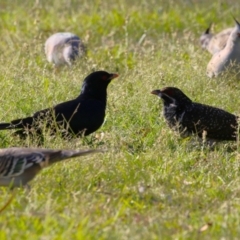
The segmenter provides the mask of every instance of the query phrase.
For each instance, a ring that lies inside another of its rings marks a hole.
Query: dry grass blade
[[[12,195],[11,196],[7,201],[0,209],[0,214],[10,205],[16,194],[16,190],[14,188]]]

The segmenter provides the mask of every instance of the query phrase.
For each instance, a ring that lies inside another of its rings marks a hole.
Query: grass
[[[58,137],[54,138],[47,137],[43,147],[50,148],[100,148],[107,149],[107,153],[66,161],[44,170],[31,183],[31,190],[19,189],[12,203],[0,216],[0,239],[189,239],[240,239],[240,204],[239,145],[235,143],[220,143],[213,149],[206,148],[192,139],[182,139],[168,128],[161,114],[162,105],[159,99],[150,94],[151,90],[168,86],[176,86],[183,90],[193,100],[222,108],[236,114],[240,114],[239,82],[229,76],[211,80],[206,77],[206,67],[211,55],[201,49],[198,41],[200,35],[208,26],[210,22],[215,22],[215,32],[234,25],[231,14],[238,18],[239,4],[235,1],[175,1],[135,0],[103,1],[91,0],[84,3],[74,0],[32,1],[2,0],[0,4],[0,82],[1,94],[0,123],[31,114],[36,111],[73,98],[78,95],[84,77],[92,71],[101,69],[119,73],[120,77],[112,82],[108,89],[108,104],[105,124],[97,132],[85,139],[65,141]],[[88,56],[70,69],[66,68],[56,74],[47,62],[43,52],[44,41],[52,34],[60,31],[70,31],[79,35],[88,46]],[[30,140],[24,141],[15,138],[10,131],[0,131],[1,147],[20,146],[36,146],[36,142]],[[8,189],[1,188],[1,206],[12,195]]]

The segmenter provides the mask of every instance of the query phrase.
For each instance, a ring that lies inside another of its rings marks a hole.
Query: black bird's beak
[[[154,90],[150,93],[156,95],[160,97],[162,96],[162,94],[160,90]]]
[[[118,77],[119,75],[116,73],[111,73],[109,79],[110,80],[111,80]]]

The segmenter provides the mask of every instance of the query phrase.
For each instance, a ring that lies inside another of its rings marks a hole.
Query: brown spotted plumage
[[[236,140],[237,136],[238,121],[238,117],[221,109],[214,107],[194,102],[185,95],[180,89],[173,87],[167,87],[160,90],[154,90],[150,93],[157,95],[162,99],[164,106],[164,116],[168,124],[171,128],[180,132],[181,136],[196,134],[201,138],[206,138],[210,140],[218,141],[231,140]]]

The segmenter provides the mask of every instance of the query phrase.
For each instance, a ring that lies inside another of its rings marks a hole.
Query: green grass
[[[105,154],[98,154],[61,163],[44,170],[31,183],[31,190],[19,189],[12,203],[0,216],[0,239],[134,239],[240,239],[240,181],[239,166],[240,156],[239,146],[235,143],[220,143],[213,150],[203,146],[193,139],[182,139],[168,128],[161,114],[162,105],[159,99],[150,94],[151,90],[168,86],[176,86],[183,90],[193,100],[222,108],[236,114],[240,114],[240,83],[230,77],[211,80],[206,77],[206,67],[211,55],[201,49],[198,41],[201,33],[208,27],[209,23],[215,22],[215,32],[234,25],[231,13],[239,19],[240,5],[235,1],[216,2],[187,0],[169,1],[142,0],[94,1],[70,1],[64,0],[43,1],[0,0],[0,84],[1,94],[0,123],[31,114],[38,110],[78,96],[84,77],[92,71],[101,69],[119,73],[120,77],[112,82],[108,89],[108,103],[106,121],[98,131],[85,139],[65,141],[58,137],[54,138],[47,136],[43,146],[47,148],[100,148],[108,150]],[[51,65],[47,63],[43,50],[44,41],[52,34],[60,31],[70,31],[79,35],[88,46],[88,57],[80,61],[70,69],[66,67],[56,75]],[[14,137],[11,131],[0,131],[1,147],[20,146],[36,146],[36,142],[29,139],[24,141]],[[0,188],[0,200],[2,206],[12,194],[8,189]]]

